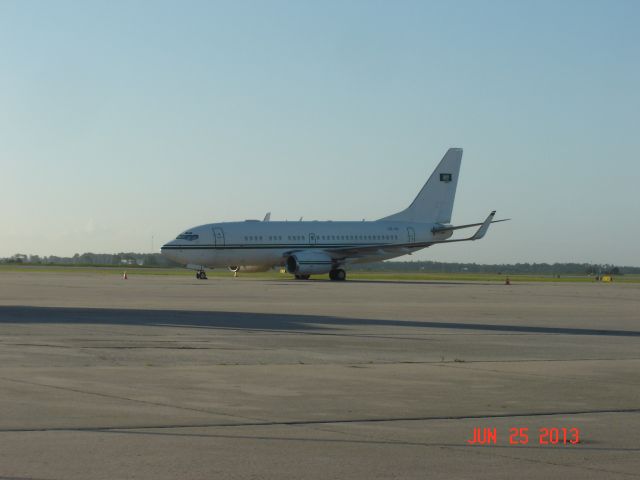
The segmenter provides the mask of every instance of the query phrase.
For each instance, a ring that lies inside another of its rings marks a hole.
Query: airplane
[[[490,213],[483,222],[454,226],[450,224],[463,151],[461,148],[450,148],[446,153],[411,204],[401,211],[374,221],[301,221],[272,221],[268,212],[263,221],[253,220],[205,224],[188,229],[161,247],[162,254],[172,260],[196,271],[196,279],[207,279],[205,268],[226,267],[236,275],[239,271],[254,272],[265,271],[278,266],[283,267],[298,280],[307,280],[312,275],[329,274],[330,280],[341,281],[346,279],[346,267],[351,264],[381,261],[409,254],[433,245],[456,242],[479,240],[484,237],[491,223],[503,222],[510,219],[494,220],[495,210]],[[459,239],[451,239],[455,230],[479,227],[472,236]]]

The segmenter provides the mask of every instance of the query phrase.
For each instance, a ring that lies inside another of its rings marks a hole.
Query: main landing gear
[[[329,276],[330,280],[335,281],[344,281],[346,278],[346,274],[345,270],[341,269],[334,269],[329,272]],[[295,274],[295,280],[308,280],[311,276],[308,274]]]
[[[200,280],[206,280],[208,279],[206,273],[203,269],[196,271],[196,278]]]
[[[334,269],[329,272],[329,276],[330,280],[335,281],[344,281],[346,278],[346,274],[345,270],[341,269]]]

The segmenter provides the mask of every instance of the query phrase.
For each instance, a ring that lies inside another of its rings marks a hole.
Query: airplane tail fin
[[[458,179],[463,150],[459,148],[450,148],[446,153],[438,165],[411,204],[404,210],[395,214],[379,219],[381,220],[441,223],[445,224],[450,222],[452,213]]]

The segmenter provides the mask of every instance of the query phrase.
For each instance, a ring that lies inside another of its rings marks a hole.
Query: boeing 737
[[[270,213],[262,221],[255,220],[215,223],[194,227],[179,234],[176,239],[162,245],[161,252],[170,259],[195,270],[197,279],[206,279],[205,268],[228,267],[232,272],[245,271],[266,271],[277,266],[283,267],[297,279],[306,280],[312,275],[329,274],[330,280],[346,280],[345,268],[350,264],[380,261],[409,254],[436,244],[478,240],[484,237],[490,224],[506,220],[494,220],[495,210],[482,222],[456,226],[450,225],[462,155],[462,148],[450,148],[411,204],[404,210],[374,221],[270,221]],[[475,233],[467,238],[451,239],[455,230],[479,226]]]

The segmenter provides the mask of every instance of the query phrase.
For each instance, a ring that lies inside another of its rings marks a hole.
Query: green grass
[[[150,275],[169,275],[195,277],[194,271],[181,268],[164,268],[117,266],[71,266],[53,265],[49,266],[41,265],[0,265],[0,272],[47,273],[71,273],[109,275],[121,276],[125,270],[129,276]],[[393,281],[441,281],[488,282],[504,283],[507,275],[473,273],[403,273],[375,272],[356,272],[348,272],[348,278],[354,280]],[[513,275],[508,276],[512,283],[525,282],[594,282],[593,277],[565,275],[559,278],[549,275]],[[279,273],[278,270],[260,273],[240,273],[238,278],[247,279],[289,279],[292,275]],[[613,283],[640,283],[640,275],[614,276]],[[233,274],[225,269],[207,270],[208,278],[230,278]],[[327,279],[329,275],[319,275],[311,277],[315,279]]]
[[[122,275],[125,271],[130,275],[194,275],[193,271],[179,268],[162,268],[118,266],[119,267],[109,266],[88,266],[44,265],[0,265],[0,272],[65,273],[83,273],[113,275]]]

